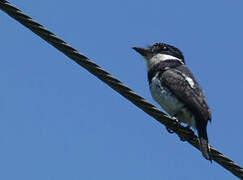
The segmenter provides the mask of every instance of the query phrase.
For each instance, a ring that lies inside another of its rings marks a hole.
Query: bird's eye
[[[169,49],[165,46],[164,45],[162,49],[165,50]]]

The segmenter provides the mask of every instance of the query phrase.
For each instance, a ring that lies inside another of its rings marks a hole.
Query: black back
[[[208,106],[203,90],[197,82],[192,73],[186,66],[180,63],[180,61],[172,60],[166,60],[156,65],[151,69],[149,70],[148,75],[148,80],[150,84],[152,79],[156,74],[157,73],[159,73],[158,77],[160,78],[161,84],[162,86],[166,86],[181,102],[185,104],[185,105],[195,116],[198,120],[198,121],[201,125],[198,124],[197,126],[206,126],[209,119],[210,121],[211,119],[211,113]],[[194,82],[194,84],[193,89],[186,79],[186,76],[191,78]]]

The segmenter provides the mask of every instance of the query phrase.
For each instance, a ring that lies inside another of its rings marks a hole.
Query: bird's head
[[[141,47],[133,47],[133,49],[143,56],[147,61],[148,67],[149,69],[154,65],[162,61],[169,60],[177,60],[181,62],[183,64],[185,64],[184,57],[181,51],[177,48],[173,46],[163,43],[156,43],[153,45],[145,48]]]

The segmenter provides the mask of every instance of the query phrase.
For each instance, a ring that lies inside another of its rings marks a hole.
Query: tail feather
[[[206,124],[199,124],[201,125],[197,126],[198,134],[199,135],[200,149],[203,155],[206,159],[211,161],[212,160],[210,148],[208,143],[208,139],[206,127]]]
[[[209,148],[208,140],[205,139],[201,137],[199,138],[200,144],[200,148],[203,155],[206,159],[211,161],[212,160],[211,155],[210,146]]]

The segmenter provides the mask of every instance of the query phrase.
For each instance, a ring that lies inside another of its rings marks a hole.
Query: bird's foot
[[[190,127],[190,125],[188,125],[184,128],[187,130],[192,131]],[[186,141],[186,138],[182,137],[180,137],[180,140],[184,142]]]
[[[196,136],[195,135],[193,131],[194,130],[192,130],[190,125],[189,125],[185,127],[184,126],[185,130],[186,132],[187,130],[186,135],[187,133],[186,137],[180,137],[181,141],[185,141],[188,140],[186,141],[190,140],[194,140]]]
[[[173,121],[173,124],[178,127],[180,125],[180,121],[175,117],[172,117]],[[174,131],[167,127],[166,126],[167,131],[171,134],[175,133],[174,132]]]

